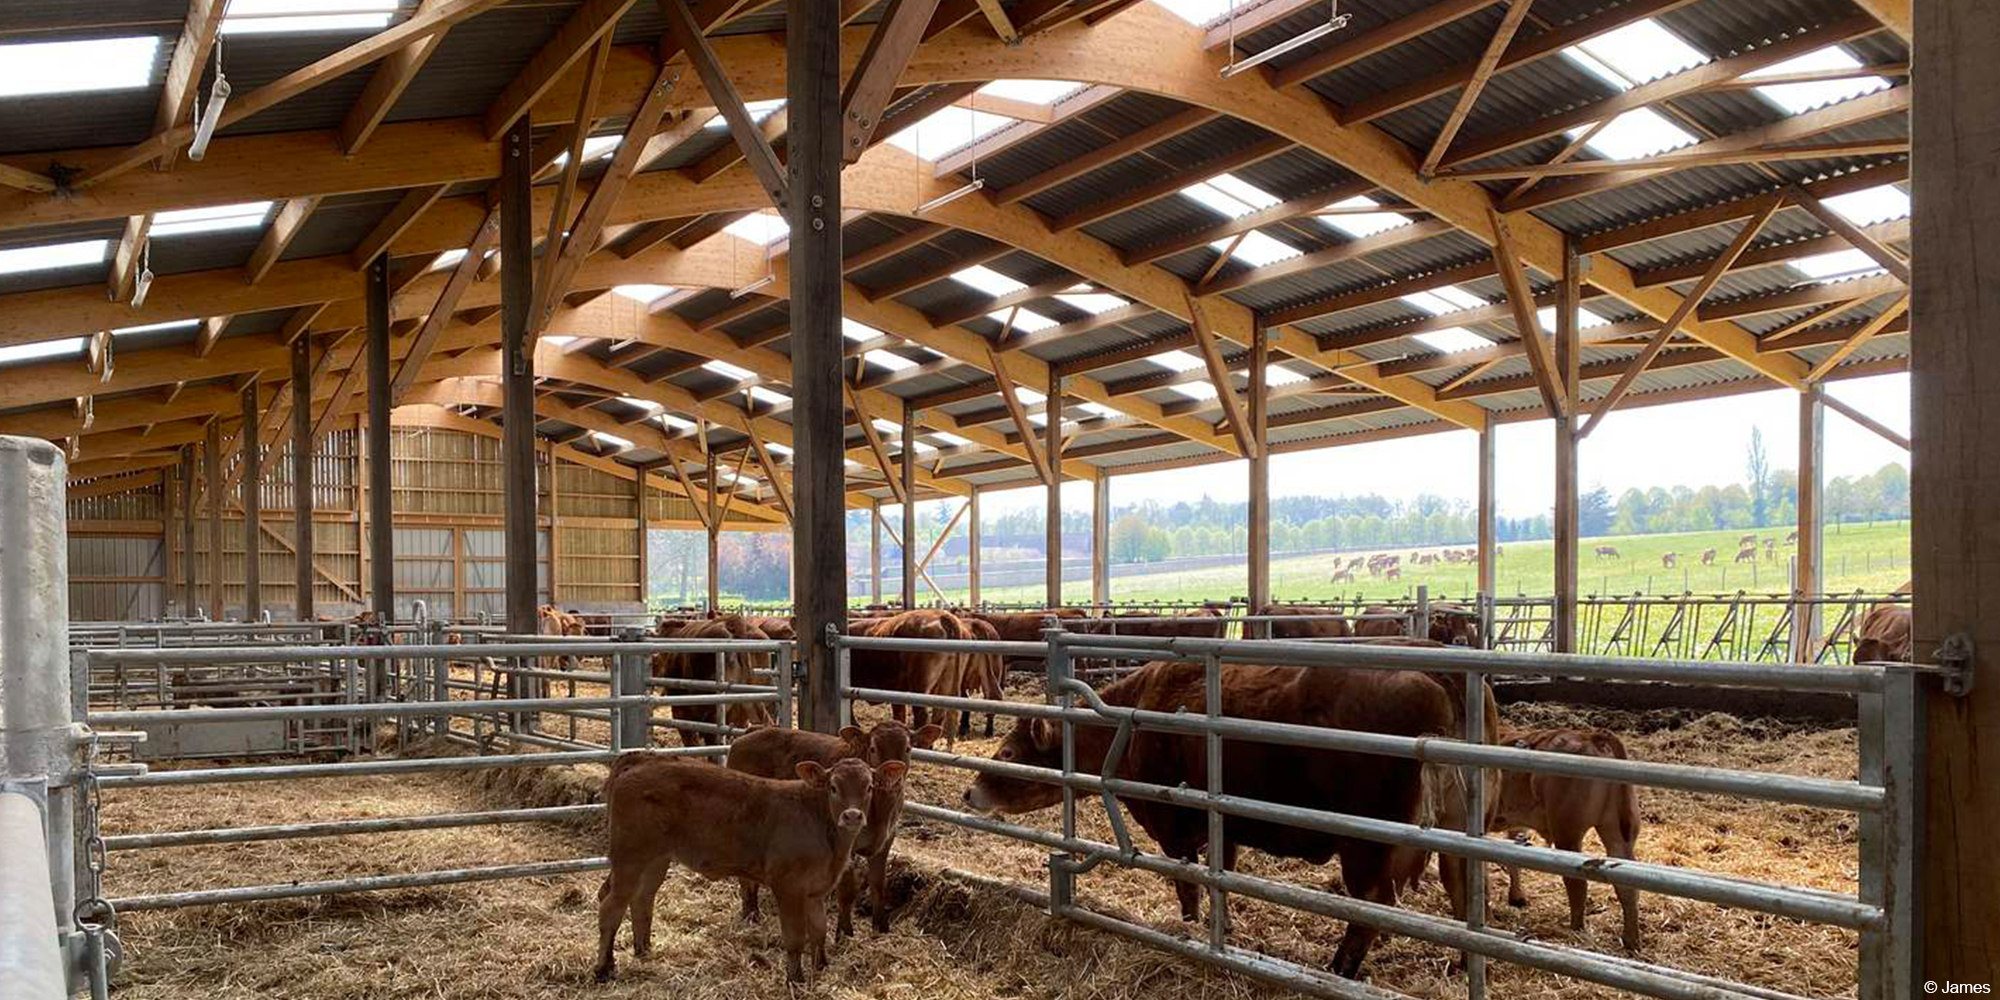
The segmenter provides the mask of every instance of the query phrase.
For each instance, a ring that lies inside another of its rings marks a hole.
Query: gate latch
[[[1964,697],[1971,692],[1974,681],[1974,649],[1970,636],[1963,632],[1952,633],[1938,648],[1935,656],[1943,676],[1943,688],[1946,694],[1956,697]]]

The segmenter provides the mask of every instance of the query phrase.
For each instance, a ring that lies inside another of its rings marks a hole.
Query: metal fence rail
[[[910,813],[1051,849],[1045,904],[1056,915],[1320,996],[1381,998],[1401,995],[1231,945],[1226,937],[1228,896],[1241,895],[1427,940],[1465,953],[1469,997],[1485,996],[1485,959],[1506,961],[1660,998],[1787,997],[1781,992],[1647,962],[1565,946],[1518,941],[1483,927],[1485,864],[1508,865],[1855,930],[1861,935],[1860,996],[1865,1000],[1908,997],[1914,984],[1908,944],[1911,925],[1915,677],[1929,668],[1902,665],[1846,667],[1567,655],[1524,655],[1468,649],[1080,634],[1045,630],[1051,704],[1031,705],[854,687],[846,674],[854,649],[1018,653],[1021,645],[833,636],[841,698],[940,709],[979,710],[1058,722],[1063,730],[1062,767],[1042,768],[923,750],[912,755],[918,761],[1058,785],[1063,790],[1059,833],[913,801]],[[1485,676],[1560,676],[1853,693],[1862,707],[1858,782],[1547,752],[1485,744],[1476,724],[1468,740],[1402,737],[1221,715],[1224,663],[1460,673],[1468,677],[1465,718],[1483,720]],[[1860,827],[1858,892],[1853,895],[1487,839],[1483,798],[1487,768],[1604,780],[1855,812]],[[1465,768],[1467,830],[1447,830],[1231,795],[1222,785],[1225,742],[1250,741],[1401,757]],[[1225,815],[1437,852],[1467,861],[1467,920],[1449,919],[1222,870]],[[1075,878],[1104,862],[1157,872],[1207,888],[1210,920],[1206,944],[1178,939],[1084,907],[1077,899]],[[1204,666],[1206,710],[1162,712],[1107,705],[1073,667],[1082,657],[1195,662]],[[1119,802],[1140,798],[1202,811],[1209,816],[1207,864],[1178,861],[1136,849]],[[1120,773],[1122,750],[1136,730],[1200,737],[1207,752],[1207,788],[1137,781]],[[1085,773],[1077,765],[1075,732],[1082,724],[1117,729],[1101,774]],[[1118,843],[1090,842],[1077,834],[1078,795],[1097,798]]]

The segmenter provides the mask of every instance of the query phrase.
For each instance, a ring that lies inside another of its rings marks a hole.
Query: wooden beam
[[[1492,251],[1494,264],[1503,282],[1515,323],[1517,334],[1523,341],[1533,374],[1547,413],[1553,418],[1568,414],[1576,400],[1565,392],[1557,371],[1556,360],[1539,324],[1535,308],[1535,298],[1522,269],[1519,255],[1514,243],[1509,222],[1495,209],[1488,207],[1490,224],[1497,238]]]
[[[427,210],[445,193],[447,185],[427,185],[409,190],[392,210],[356,246],[351,255],[352,266],[357,270],[365,268],[375,257],[388,249]]]
[[[1001,4],[999,0],[975,0],[980,12],[986,19],[1002,42],[1012,44],[1020,39],[1020,33]]]
[[[1775,147],[1757,147],[1729,150],[1696,151],[1622,160],[1591,160],[1531,165],[1449,170],[1441,175],[1461,180],[1484,180],[1621,174],[1630,171],[1659,172],[1720,165],[1873,156],[1908,152],[1908,140],[1860,140],[1854,141]]]
[[[1036,444],[1034,429],[1016,394],[1015,384],[1012,376],[1008,374],[998,352],[989,345],[990,364],[998,383],[999,394],[1028,454],[1030,465],[1044,484],[1052,484],[1057,481],[1048,461]]]
[[[891,0],[842,95],[843,157],[846,163],[855,163],[869,146],[898,79],[912,56],[936,10],[939,0]]]
[[[1228,368],[1223,359],[1199,303],[1189,294],[1187,304],[1192,317],[1191,327],[1196,343],[1232,435],[1236,438],[1244,457],[1254,458],[1257,454],[1255,437],[1235,392]],[[1058,417],[1052,413],[1047,419],[1054,421]]]
[[[1531,7],[1532,0],[1506,0],[1508,8],[1440,131],[1435,138],[1419,169],[1420,174],[1427,177],[1432,176],[1482,92]]]
[[[352,156],[361,150],[441,43],[447,32],[441,31],[413,42],[385,58],[372,74],[361,95],[349,109],[340,127],[338,142],[343,155]],[[440,0],[419,0],[418,11],[436,5]]]
[[[1823,379],[1856,350],[1865,344],[1909,309],[1911,298],[1907,293],[1898,299],[1880,314],[1869,321],[1812,368],[1807,375],[1808,382],[1817,382]]]
[[[1728,248],[1712,262],[1708,272],[1684,297],[1681,305],[1634,358],[1626,371],[1599,402],[1590,417],[1577,432],[1578,439],[1586,437],[1620,401],[1633,383],[1672,338],[1770,219],[1784,204],[1783,197],[1773,196],[1751,220],[1746,222]]]
[[[908,503],[909,499],[900,477],[892,466],[888,454],[867,410],[861,404],[856,386],[851,382],[844,381],[843,385],[866,442],[891,490],[892,494],[898,503]]]
[[[253,252],[246,268],[246,280],[253,285],[261,281],[282,257],[287,249],[300,233],[321,200],[317,195],[286,200],[273,216],[264,236]]]
[[[1911,441],[1907,436],[1898,433],[1852,406],[1830,395],[1822,394],[1821,400],[1825,405],[1865,428],[1873,432],[1907,451],[1911,449]]]
[[[160,101],[155,116],[154,133],[162,133],[191,123],[211,51],[226,13],[227,0],[190,0],[187,12],[167,64]],[[159,165],[165,169],[173,166],[177,149],[162,156]]]
[[[1786,198],[1804,209],[1907,286],[1912,282],[1910,265],[1903,257],[1891,250],[1838,212],[1830,208],[1799,186],[1793,185],[1786,188]]]
[[[995,192],[992,197],[997,204],[1011,204],[1086,174],[1216,119],[1217,113],[1203,108],[1190,108],[1130,134],[1097,146],[1081,155],[1071,158]]]
[[[112,253],[107,289],[110,300],[114,302],[129,302],[133,294],[136,280],[146,255],[145,250],[152,219],[152,214],[128,216],[124,230]]]
[[[593,118],[610,46],[609,37],[598,43],[586,65],[584,82],[579,94],[576,117],[579,126],[573,130],[545,233],[543,251],[539,260],[530,315],[530,340],[537,338],[555,306],[568,289],[555,287],[554,280],[570,221],[570,204],[574,197],[581,170],[589,123]],[[590,235],[590,243],[594,245],[596,233]]]
[[[522,70],[486,109],[484,130],[487,140],[498,139],[515,119],[525,113],[583,57],[609,38],[618,21],[637,0],[585,0],[531,58]],[[587,120],[579,118],[580,132],[588,132]]]
[[[784,171],[769,143],[759,130],[744,102],[684,0],[658,0],[670,28],[670,35],[692,64],[774,206],[786,205],[788,184]]]
[[[1881,24],[1907,43],[1914,41],[1916,37],[1914,27],[1913,0],[1855,0],[1857,6],[1867,12]]]
[[[1492,5],[1497,0],[1439,0],[1411,13],[1355,35],[1342,37],[1340,43],[1307,55],[1272,72],[1269,79],[1274,87],[1288,87],[1301,84],[1380,53]],[[1231,24],[1209,30],[1206,47],[1213,48],[1228,40]],[[1282,4],[1268,3],[1247,10],[1236,20],[1244,22],[1243,31],[1254,30],[1252,19],[1267,7],[1281,7]]]
[[[487,255],[499,239],[502,225],[501,210],[496,208],[490,211],[452,271],[451,275],[412,341],[411,346],[389,388],[392,406],[407,392],[430,357],[445,326],[451,321],[459,300],[472,284]]]
[[[56,192],[56,185],[53,179],[43,174],[6,164],[0,164],[0,185],[38,194],[47,194]]]

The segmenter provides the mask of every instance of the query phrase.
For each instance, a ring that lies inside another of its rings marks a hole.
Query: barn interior
[[[2000,306],[1980,261],[2000,259],[2000,199],[1990,186],[2000,12],[1976,0],[113,0],[0,9],[0,664],[8,834],[47,841],[55,927],[0,918],[25,982],[177,998],[248,988],[334,998],[369,990],[527,996],[587,986],[607,762],[624,751],[720,761],[751,703],[767,722],[821,732],[995,698],[1025,725],[1041,711],[1066,734],[1119,719],[1094,693],[1151,658],[1191,664],[1214,685],[1204,729],[1150,728],[1222,746],[1335,738],[1226,728],[1221,663],[1396,670],[1618,690],[1626,680],[1695,691],[1657,703],[1618,693],[1582,707],[1507,695],[1502,726],[1620,730],[1633,758],[1571,773],[1644,785],[1639,863],[1573,856],[1411,822],[1380,837],[1474,859],[1471,895],[1505,862],[1529,867],[1530,906],[1458,913],[1439,873],[1402,898],[1418,924],[1327,889],[1333,869],[1247,850],[1236,882],[1215,863],[1181,871],[1236,920],[1183,925],[1092,765],[1062,761],[1063,815],[975,816],[961,798],[980,775],[1004,774],[1000,732],[917,750],[896,858],[897,927],[845,941],[812,989],[835,994],[1047,995],[1114,990],[1363,997],[1501,995],[1912,996],[1924,981],[1992,981],[1992,859],[1968,847],[2000,802],[1980,773],[2000,695],[1971,683],[1975,649],[1998,642],[1979,579],[2000,557],[1988,496],[1999,380],[1977,346]],[[1797,523],[1782,638],[1706,658],[1580,653],[1579,442],[1623,413],[1778,389],[1797,393]],[[1476,434],[1475,651],[1389,650],[1343,638],[1372,616],[1424,636],[1432,597],[1297,609],[1272,600],[1271,457],[1459,432]],[[1108,544],[1115,477],[1202,466],[1248,480],[1246,590],[1211,622],[1114,602]],[[1875,664],[1851,654],[1863,609],[1825,594],[1824,446],[1827,421],[1853,421],[1911,454],[1913,529],[1908,649]],[[979,498],[1027,487],[1046,493],[1045,613],[1080,605],[1083,623],[953,646],[874,630],[872,614],[983,612]],[[678,874],[662,899],[666,961],[628,963],[612,990],[772,991],[784,967],[776,926],[736,922],[729,887]],[[1542,424],[1554,458],[1554,585],[1526,642],[1498,642],[1498,429]],[[728,617],[720,552],[740,532],[788,550],[790,601],[757,611],[755,636],[670,631],[652,594],[651,532],[700,534],[705,592],[668,619]],[[1063,483],[1090,484],[1089,601],[1065,600]],[[1514,745],[1436,758],[1421,737],[1390,754],[1483,775],[1569,766]],[[880,686],[847,671],[873,657],[951,657],[958,688]],[[1829,396],[1829,383],[1908,372],[1911,427]],[[1608,883],[1644,889],[1651,950],[1624,947]],[[1334,954],[1342,924],[1389,931],[1360,980]],[[926,573],[954,531],[971,554],[962,599]],[[1571,931],[1561,874],[1592,879],[1589,925]],[[1455,739],[1494,743],[1464,684]],[[1322,620],[1343,639],[1286,644],[1287,620]],[[983,657],[1016,668],[983,694],[962,684]],[[1204,804],[1213,838],[1261,804]],[[849,511],[869,512],[868,562],[849,551]],[[926,552],[917,504],[952,512]],[[285,955],[257,986],[239,978],[265,948]],[[1287,820],[1355,834],[1334,807]],[[1462,782],[1473,814],[1501,792]]]

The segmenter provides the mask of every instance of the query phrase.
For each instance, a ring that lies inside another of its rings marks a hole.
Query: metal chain
[[[99,735],[93,731],[85,744],[83,763],[79,778],[84,797],[84,837],[86,880],[83,896],[76,905],[74,915],[76,922],[90,934],[106,927],[115,927],[117,913],[101,891],[102,875],[106,868],[106,847],[100,828],[101,789],[95,767],[99,746]]]

